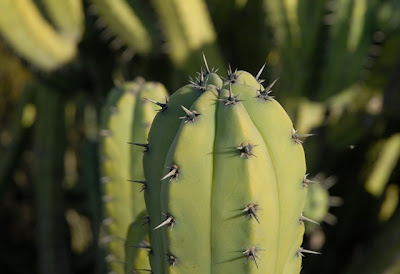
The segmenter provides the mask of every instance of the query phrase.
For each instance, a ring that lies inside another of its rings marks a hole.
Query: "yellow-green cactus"
[[[107,26],[111,31],[117,35],[118,39],[136,53],[147,54],[154,50],[154,42],[152,38],[152,34],[139,15],[137,10],[134,8],[139,4],[132,0],[130,4],[125,0],[91,0],[93,8],[100,18]]]
[[[75,40],[71,40],[57,33],[55,29],[44,19],[39,10],[35,5],[32,0],[2,0],[0,3],[0,33],[3,37],[12,47],[18,54],[30,62],[35,66],[43,70],[48,71],[55,69],[68,62],[75,57],[77,50],[77,44]]]
[[[300,273],[302,253],[312,252],[301,247],[304,231],[304,218],[302,213],[305,202],[308,181],[305,177],[306,167],[302,142],[289,117],[280,105],[270,94],[274,82],[266,88],[262,87],[259,77],[261,72],[255,77],[248,72],[229,69],[227,77],[223,78],[208,68],[206,62],[206,69],[194,80],[174,93],[168,102],[162,104],[149,133],[149,148],[144,157],[144,169],[146,181],[145,199],[150,221],[150,241],[151,245],[150,260],[153,273]]]
[[[59,31],[61,35],[72,40],[79,42],[83,33],[84,27],[84,19],[83,0],[66,0],[62,1],[54,0],[42,0],[49,15],[51,19],[54,23]]]
[[[125,244],[129,244],[127,237],[129,227],[145,209],[141,183],[144,179],[142,165],[142,153],[146,148],[147,136],[150,125],[156,113],[154,105],[143,99],[149,97],[161,100],[168,94],[165,89],[160,83],[145,82],[140,78],[112,90],[108,98],[108,102],[104,109],[102,121],[103,125],[101,144],[101,168],[103,189],[104,213],[105,218],[103,222],[105,233],[103,240],[106,245],[110,269],[116,273],[125,273],[124,265],[120,262],[126,262],[125,253]],[[139,268],[146,266],[146,262],[136,260],[132,265]],[[147,257],[142,255],[137,255],[147,259]],[[132,269],[126,272],[131,273]],[[137,144],[137,146],[129,144]]]
[[[215,64],[219,67],[223,65],[223,59],[216,43],[217,36],[204,0],[152,0],[154,8],[158,16],[167,41],[167,50],[172,61],[177,67],[190,73],[197,69],[193,67],[193,64],[198,64],[201,59],[199,57],[201,52],[205,52],[208,56],[214,60]]]

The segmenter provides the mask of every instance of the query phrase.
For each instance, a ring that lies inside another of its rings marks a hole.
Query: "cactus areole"
[[[247,72],[229,69],[226,77],[220,77],[214,70],[209,68],[204,57],[205,67],[196,78],[173,94],[168,102],[163,102],[149,132],[149,148],[144,154],[144,170],[146,181],[145,198],[149,219],[149,235],[151,247],[149,254],[152,273],[218,274],[225,273],[269,273],[273,274],[284,273],[292,274],[300,272],[303,253],[314,253],[301,247],[304,231],[302,212],[305,202],[307,187],[303,180],[306,170],[304,151],[289,117],[280,104],[269,95],[273,84],[264,89],[258,75],[254,76]]]

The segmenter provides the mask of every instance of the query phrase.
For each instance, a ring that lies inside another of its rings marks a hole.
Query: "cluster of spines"
[[[226,106],[233,105],[241,101],[239,95],[234,95],[232,91],[232,84],[236,83],[237,79],[240,74],[237,70],[233,70],[229,67],[227,76],[224,83],[229,85],[229,96],[224,101]],[[202,68],[195,80],[190,77],[190,85],[194,88],[203,91],[209,88],[206,77],[209,74],[217,71],[213,69],[210,70],[204,55],[205,70]],[[278,79],[274,80],[267,88],[263,89],[262,84],[263,80],[259,79],[265,66],[264,65],[253,79],[261,86],[255,97],[268,101],[273,98],[270,94],[274,85]],[[238,154],[241,158],[248,159],[256,156],[253,152],[253,148],[257,146],[256,144],[251,144],[245,141],[236,147]],[[181,167],[175,163],[170,166],[166,166],[167,172],[159,181],[169,180],[169,182],[174,181],[178,181],[181,173]],[[252,202],[248,204],[241,210],[243,215],[260,223],[257,213],[261,205]],[[241,252],[247,260],[252,260],[258,269],[257,259],[259,259],[258,252],[264,250],[256,246],[250,246]],[[166,226],[172,230],[177,221],[173,215],[167,212],[160,212],[165,218],[157,225],[152,230],[156,230]],[[178,118],[185,120],[183,123],[194,122],[197,117],[202,115],[194,109],[190,110],[181,104],[182,109],[186,115]],[[292,129],[291,135],[292,141],[300,146],[303,142],[303,138],[311,136],[313,134],[299,134],[296,129]],[[167,257],[167,262],[170,267],[174,267],[180,260],[172,254],[168,252],[165,256]],[[321,254],[317,252],[305,249],[301,247],[295,252],[299,258],[303,257],[305,253],[314,254]],[[168,102],[164,103],[160,103],[155,101],[148,100],[161,107],[160,111],[163,112],[168,108]],[[318,224],[318,223],[306,217],[301,214],[299,218],[299,224],[303,224],[306,221]],[[306,174],[302,181],[303,188],[307,188],[309,184],[316,183],[308,179]],[[216,90],[220,93],[220,88]]]

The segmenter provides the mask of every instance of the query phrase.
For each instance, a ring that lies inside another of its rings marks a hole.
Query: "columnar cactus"
[[[172,95],[169,102],[157,103],[161,108],[152,125],[149,135],[148,149],[144,157],[144,171],[146,180],[145,199],[149,216],[151,249],[149,255],[153,273],[300,273],[302,253],[312,252],[301,247],[304,231],[304,221],[308,219],[302,216],[302,212],[305,202],[308,181],[305,177],[306,168],[304,152],[300,140],[304,136],[297,133],[289,117],[279,103],[270,94],[275,81],[264,89],[259,78],[262,70],[255,77],[248,72],[229,69],[227,77],[221,78],[205,61],[205,67],[191,83],[181,88]]]
[[[134,252],[135,258],[129,255],[125,257],[125,246],[131,247],[146,239],[143,235],[141,240],[131,243],[129,234],[128,229],[133,221],[137,223],[145,208],[144,200],[142,192],[143,188],[142,181],[144,181],[142,163],[142,151],[146,149],[147,134],[151,123],[156,113],[154,105],[143,99],[149,97],[161,100],[168,94],[162,84],[147,82],[140,78],[132,82],[126,83],[112,91],[109,96],[107,104],[104,109],[102,121],[103,125],[101,144],[101,168],[103,188],[104,213],[105,217],[103,222],[105,233],[102,241],[106,244],[108,262],[111,270],[115,273],[125,273],[123,262],[127,261],[126,257],[129,257],[129,265],[139,268],[148,268],[148,258]],[[139,256],[143,261],[136,261]],[[133,178],[136,180],[131,182],[129,178]],[[130,146],[131,143],[139,146]],[[131,273],[132,270],[125,272]]]
[[[47,71],[53,70],[70,61],[77,53],[77,44],[83,31],[83,8],[81,2],[67,1],[46,1],[46,7],[50,12],[52,18],[58,18],[57,22],[61,32],[61,35],[49,24],[41,14],[39,10],[32,0],[4,0],[0,2],[0,11],[2,11],[0,18],[0,33],[5,40],[11,45],[18,54],[30,62],[38,68]],[[59,19],[56,14],[59,13],[61,8],[65,16]]]

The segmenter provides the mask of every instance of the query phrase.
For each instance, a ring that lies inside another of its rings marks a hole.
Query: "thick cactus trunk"
[[[207,68],[193,83],[178,90],[155,118],[149,134],[149,150],[145,153],[144,166],[147,186],[145,198],[150,218],[151,264],[154,273],[300,273],[302,250],[300,246],[304,232],[302,215],[306,194],[306,185],[303,181],[306,169],[304,153],[299,138],[286,112],[269,94],[271,86],[264,90],[259,79],[244,71],[229,71],[225,81]]]

